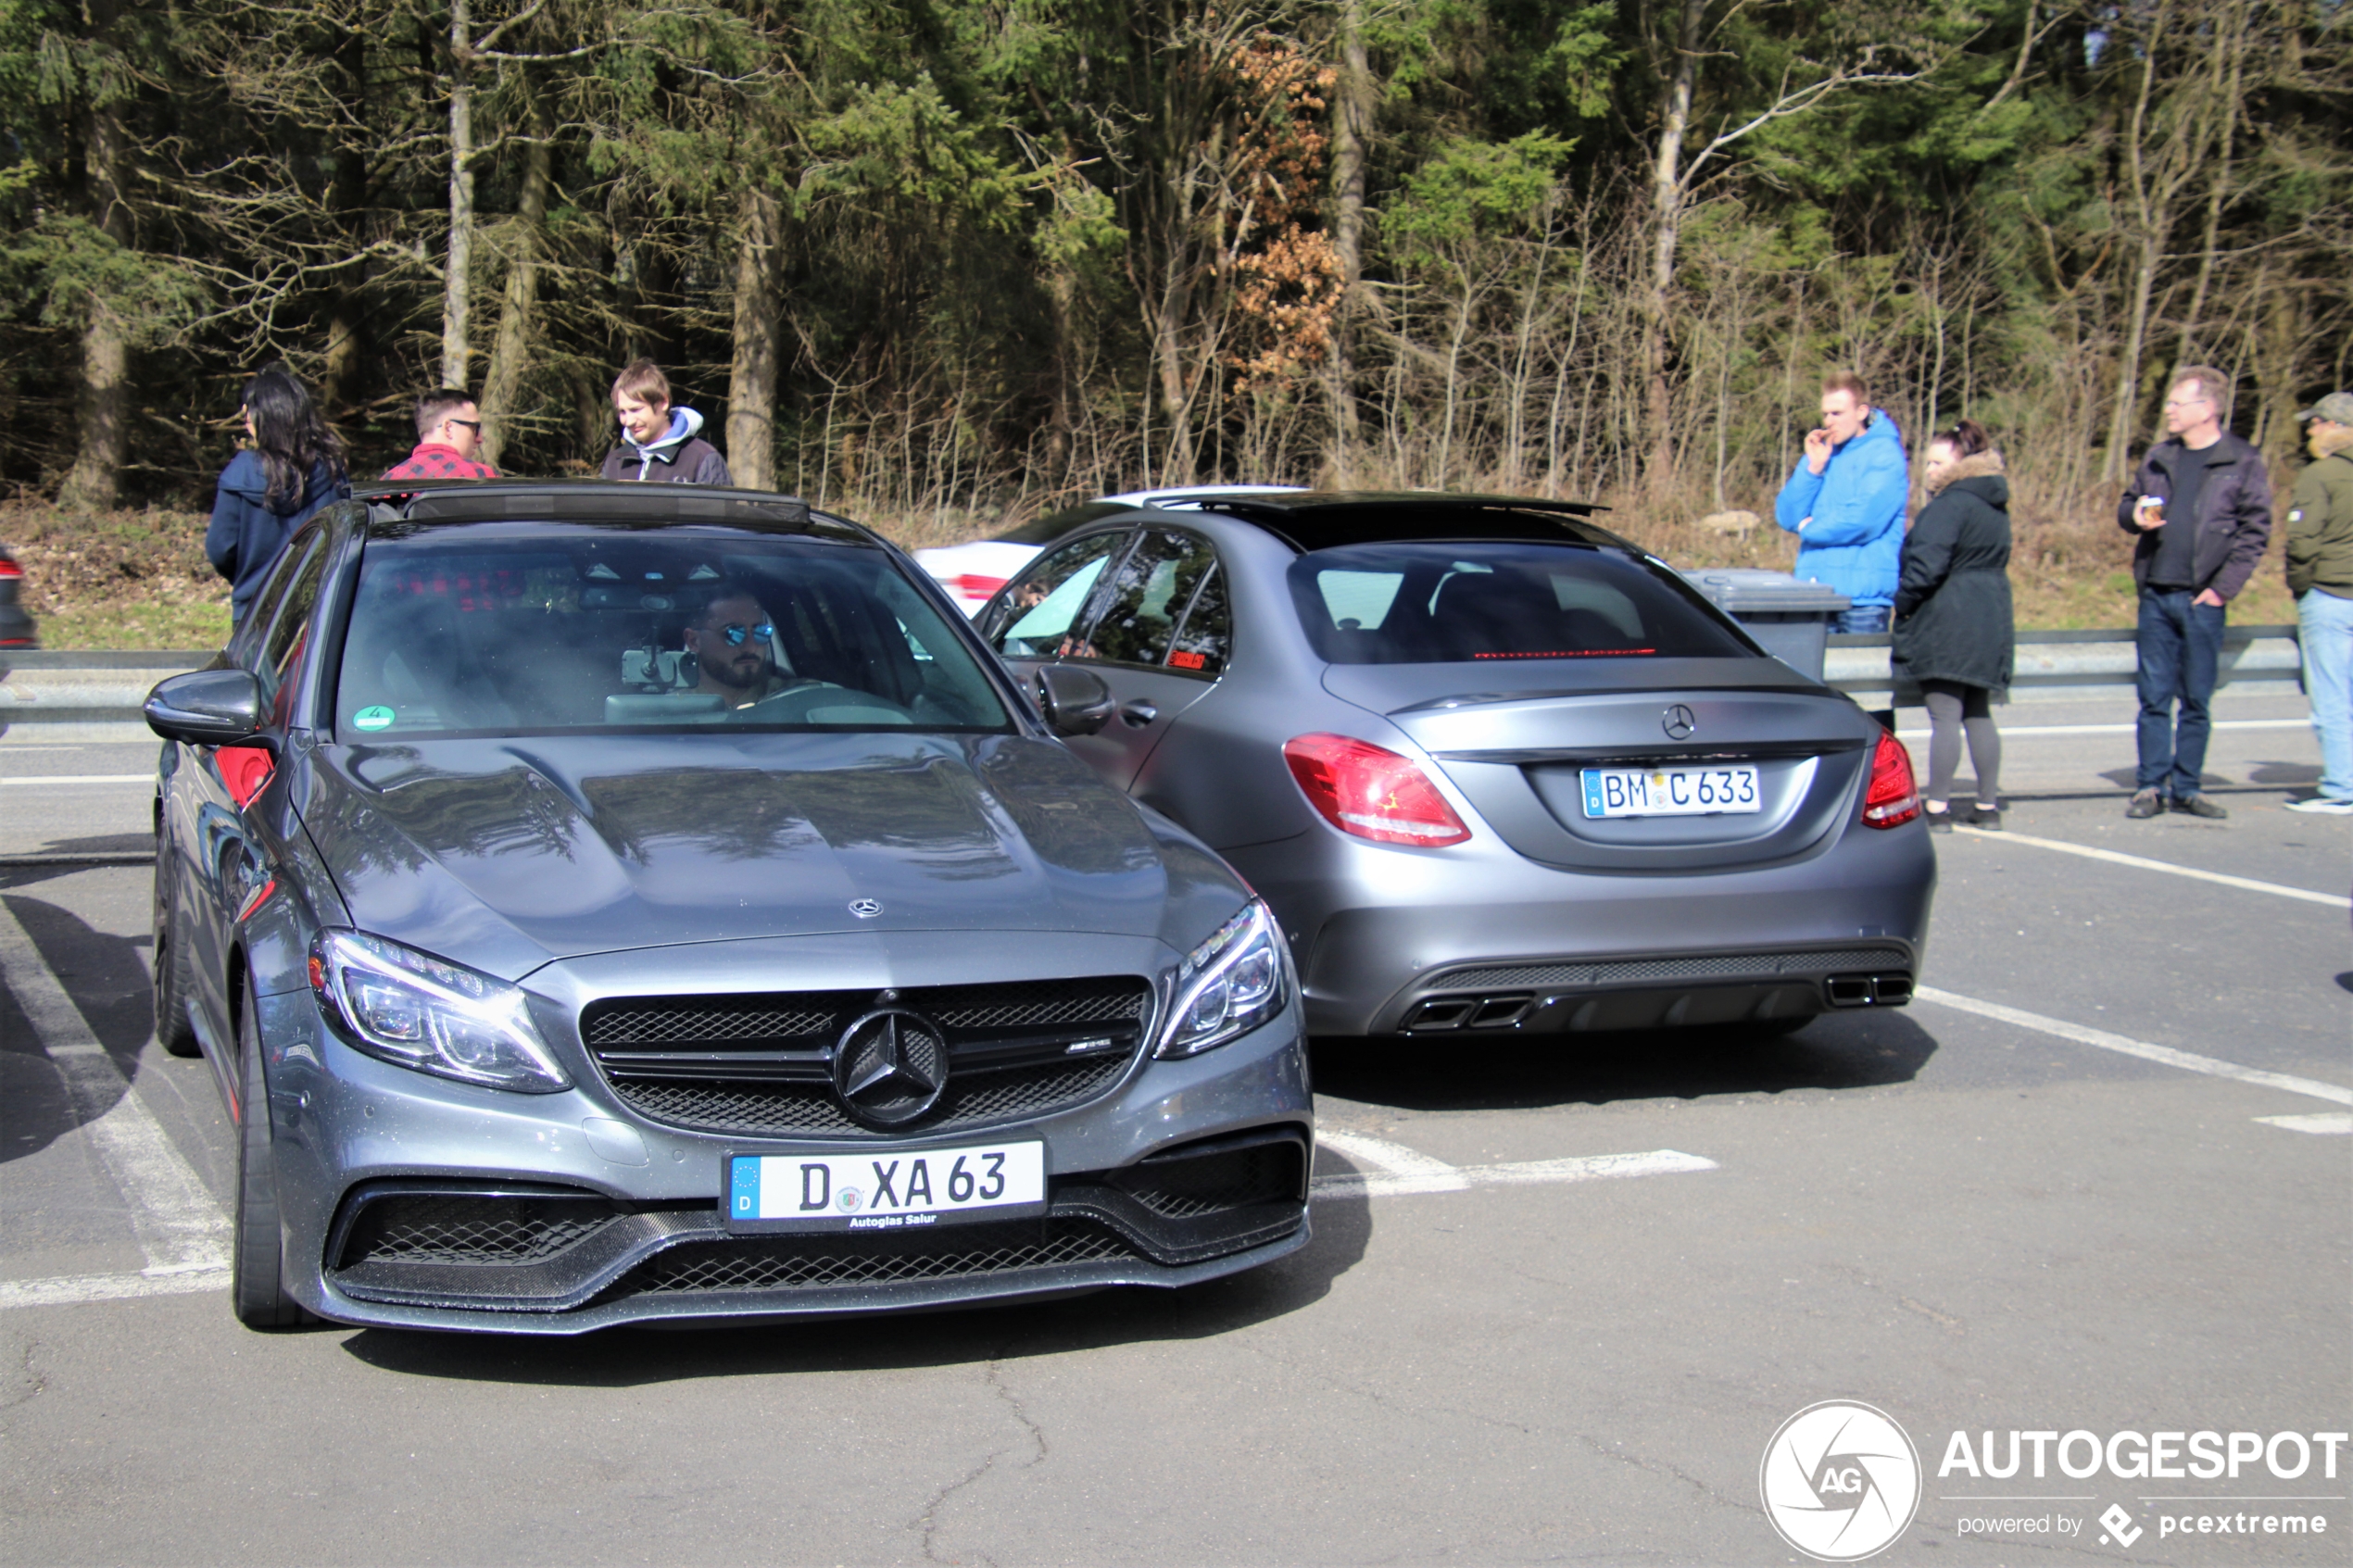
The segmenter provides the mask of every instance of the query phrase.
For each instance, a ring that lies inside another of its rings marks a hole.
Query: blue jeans
[[[2144,589],[2140,594],[2137,629],[2138,751],[2136,790],[2156,790],[2179,801],[2198,794],[2210,728],[2209,702],[2216,682],[2226,618],[2224,607],[2196,605],[2190,590]],[[2172,710],[2179,701],[2178,726]]]
[[[2318,788],[2322,797],[2353,802],[2353,599],[2311,589],[2297,600],[2304,683],[2322,755],[2322,773]]]
[[[1858,605],[1839,612],[1828,628],[1831,634],[1886,634],[1891,628],[1892,607],[1888,605]]]

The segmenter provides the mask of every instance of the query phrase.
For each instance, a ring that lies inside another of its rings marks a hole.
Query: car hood
[[[861,931],[975,930],[1164,935],[1173,902],[1231,909],[1247,893],[1210,857],[1146,816],[1058,744],[1028,737],[859,734],[671,737],[559,736],[320,747],[302,816],[358,926],[512,980],[551,960],[635,947]]]

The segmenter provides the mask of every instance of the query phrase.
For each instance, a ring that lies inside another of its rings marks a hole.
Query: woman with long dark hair
[[[1982,425],[1966,419],[1931,437],[1927,449],[1924,484],[1931,500],[1917,517],[1903,546],[1892,648],[1895,674],[1921,687],[1931,719],[1930,767],[1924,804],[1931,831],[1948,831],[1954,823],[1947,802],[1965,739],[1976,776],[1974,827],[1999,828],[1998,774],[2001,745],[1990,706],[2005,697],[2013,674],[2014,630],[2012,596],[2007,571],[2012,546],[2003,459]]]
[[[245,390],[242,413],[252,447],[238,452],[221,474],[206,541],[207,555],[220,575],[232,582],[232,625],[242,623],[257,591],[289,537],[321,508],[348,495],[347,466],[342,444],[322,420],[304,383],[282,367],[273,365],[257,374]]]

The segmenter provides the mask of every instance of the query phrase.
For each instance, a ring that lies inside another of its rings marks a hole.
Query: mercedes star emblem
[[[1685,705],[1678,704],[1667,709],[1662,717],[1662,727],[1668,737],[1678,741],[1689,738],[1696,730],[1696,721],[1692,709]]]
[[[848,908],[852,914],[861,919],[871,919],[878,917],[882,913],[883,907],[879,901],[870,898],[860,898],[849,902]]]
[[[837,1096],[847,1111],[862,1124],[880,1131],[905,1125],[931,1110],[943,1094],[948,1075],[947,1046],[936,1026],[919,1015],[902,1009],[887,1008],[866,1013],[852,1022],[840,1037],[833,1051],[832,1074]]]

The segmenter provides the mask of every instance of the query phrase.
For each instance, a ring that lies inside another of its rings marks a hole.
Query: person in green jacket
[[[2293,811],[2353,816],[2353,394],[2338,390],[2296,417],[2308,424],[2307,442],[2314,459],[2296,481],[2287,516],[2286,579],[2297,603],[2304,681],[2322,756],[2322,774],[2314,797],[2288,804]]]

